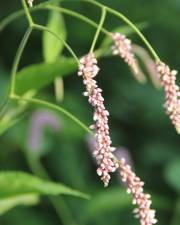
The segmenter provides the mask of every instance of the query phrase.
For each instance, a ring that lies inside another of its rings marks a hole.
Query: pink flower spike
[[[157,219],[155,217],[155,210],[151,209],[150,207],[152,202],[151,201],[151,197],[149,194],[145,194],[143,191],[144,182],[141,181],[139,177],[137,177],[133,171],[132,171],[130,166],[127,163],[126,165],[125,159],[122,158],[119,162],[119,168],[122,181],[122,182],[126,183],[127,188],[127,192],[128,194],[132,194],[133,198],[132,204],[137,205],[137,209],[136,207],[133,211],[135,218],[139,219],[141,225],[151,225],[157,223]]]
[[[104,99],[102,96],[102,90],[98,86],[96,82],[93,78],[98,74],[99,70],[97,65],[97,61],[94,55],[90,53],[81,59],[80,62],[78,74],[83,77],[83,83],[85,84],[86,88],[85,96],[88,96],[89,103],[93,106],[94,110],[94,117],[93,115],[94,124],[89,127],[94,130],[95,130],[96,146],[93,154],[99,166],[97,170],[97,175],[101,176],[101,180],[104,182],[104,186],[108,186],[110,178],[109,172],[110,173],[114,172],[119,165],[115,160],[112,153],[111,140],[109,134],[108,118],[109,112],[105,108],[104,103]]]
[[[177,71],[173,70],[170,70],[169,66],[162,62],[159,62],[157,65],[157,69],[161,83],[164,89],[165,95],[166,100],[164,106],[166,110],[166,112],[169,116],[178,133],[180,134],[180,92],[179,88],[176,84],[176,77]]]
[[[139,70],[138,68],[138,64],[132,51],[132,47],[131,40],[127,38],[126,37],[126,36],[119,33],[113,33],[112,36],[113,42],[114,40],[114,45],[112,47],[113,55],[119,55],[129,66],[133,71],[136,74],[138,74]]]

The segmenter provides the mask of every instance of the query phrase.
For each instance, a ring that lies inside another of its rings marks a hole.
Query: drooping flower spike
[[[119,162],[119,170],[122,181],[122,182],[126,183],[127,189],[127,193],[132,194],[133,198],[133,199],[132,203],[138,207],[133,210],[134,215],[135,213],[135,218],[137,218],[140,220],[140,224],[143,225],[151,225],[157,223],[157,219],[155,217],[155,210],[154,210],[150,208],[151,204],[152,203],[150,199],[152,197],[148,194],[145,194],[143,191],[144,182],[141,181],[139,177],[137,177],[135,173],[131,170],[131,168],[127,163],[126,165],[125,159],[122,158]]]
[[[33,1],[35,0],[27,0],[29,7],[33,7]]]
[[[159,75],[159,77],[161,81],[161,83],[164,89],[166,100],[164,106],[166,110],[166,112],[169,116],[178,133],[180,133],[180,92],[179,88],[176,84],[176,77],[177,71],[175,70],[170,70],[169,66],[162,62],[160,62],[157,64],[157,68]]]
[[[97,175],[101,176],[101,180],[104,182],[104,186],[108,186],[110,178],[110,173],[114,172],[119,165],[115,160],[112,151],[116,149],[111,146],[111,139],[109,135],[109,131],[108,120],[109,112],[105,108],[104,103],[104,99],[102,96],[102,90],[98,87],[97,82],[93,79],[98,73],[99,69],[97,65],[97,61],[94,55],[91,53],[81,59],[79,67],[78,75],[83,77],[83,82],[86,87],[86,92],[84,92],[84,96],[88,96],[89,103],[93,106],[94,110],[94,117],[93,115],[94,124],[89,127],[95,131],[95,136],[97,144],[95,151],[93,153],[96,159],[99,166],[97,170]]]
[[[139,70],[139,66],[132,51],[132,47],[131,40],[126,37],[126,36],[119,33],[112,33],[112,38],[114,43],[112,47],[113,55],[119,55],[128,65],[132,70],[135,73],[133,74],[138,74]]]

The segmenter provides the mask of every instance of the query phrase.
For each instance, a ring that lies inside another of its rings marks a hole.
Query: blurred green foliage
[[[47,171],[53,182],[59,182],[91,195],[91,199],[87,201],[68,196],[51,199],[57,207],[60,211],[57,215],[47,198],[40,199],[33,190],[26,196],[17,196],[5,202],[0,198],[0,213],[7,212],[0,216],[0,223],[4,225],[20,225],[25,223],[28,225],[85,224],[105,225],[110,223],[114,225],[119,224],[138,224],[131,213],[132,209],[130,197],[126,195],[125,188],[121,187],[117,174],[114,175],[109,188],[104,189],[96,174],[96,166],[92,158],[87,142],[87,134],[71,120],[61,113],[55,113],[60,123],[60,129],[54,130],[47,127],[43,130],[43,142],[44,150],[43,154],[37,154],[27,144],[30,137],[30,126],[34,113],[38,110],[48,110],[38,106],[28,104],[22,101],[18,103],[8,102],[4,110],[0,112],[0,171],[24,171],[48,179]],[[180,140],[163,109],[164,96],[162,90],[156,90],[149,81],[142,85],[135,80],[127,67],[120,59],[112,57],[105,57],[100,60],[101,70],[98,79],[99,84],[103,90],[107,108],[110,112],[110,124],[112,140],[115,146],[126,146],[129,150],[137,173],[146,183],[145,189],[152,194],[153,206],[157,211],[158,224],[179,225],[180,217],[180,181],[179,177],[180,171],[180,156],[179,152]],[[74,60],[70,58],[68,52],[55,42],[49,41],[50,36],[45,34],[42,40],[42,33],[34,31],[29,41],[22,58],[17,76],[17,92],[29,96],[36,96],[51,102],[55,102],[55,95],[53,85],[54,78],[62,75],[65,89],[65,95],[61,105],[88,125],[92,123],[92,111],[86,100],[81,94],[84,89],[82,82],[78,78],[75,71],[76,67]],[[150,1],[140,0],[135,1],[129,0],[116,1],[110,0],[103,0],[102,2],[124,13],[137,24],[147,22],[148,26],[142,31],[162,58],[172,67],[180,71],[180,54],[178,50],[180,46],[179,41],[180,37],[179,18],[180,2],[176,0],[154,0]],[[8,93],[10,80],[10,72],[17,47],[27,26],[26,19],[22,17],[8,26],[0,34],[0,104],[4,103]],[[65,15],[64,17],[66,30],[62,31],[68,42],[79,56],[86,54],[91,44],[95,29],[80,21]],[[96,21],[99,20],[100,11],[89,5],[78,1],[70,2],[62,2],[63,6],[81,13]],[[11,13],[22,8],[19,0],[11,0],[1,1],[0,14],[1,20]],[[107,16],[106,26],[110,31],[119,27],[123,30],[125,24],[113,17]],[[33,17],[37,23],[48,24],[49,12],[33,12]],[[64,24],[62,21],[54,25],[50,21],[48,26],[60,33]],[[143,45],[136,35],[130,32],[131,37],[136,44]],[[8,188],[13,188],[13,182],[19,176],[16,176],[7,184]],[[3,192],[3,182],[0,174],[0,197]],[[49,192],[45,194],[53,194],[46,184],[42,184]],[[31,180],[27,179],[27,183],[32,184]],[[16,205],[20,206],[6,211]],[[35,0],[35,4],[43,1]],[[61,51],[62,55],[57,56]],[[28,208],[21,205],[28,205]]]

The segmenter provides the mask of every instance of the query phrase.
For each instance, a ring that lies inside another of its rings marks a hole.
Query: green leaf
[[[130,35],[134,33],[135,32],[130,26],[124,25],[126,26],[122,26],[118,27],[111,32],[118,32],[125,35]],[[112,38],[108,36],[106,36],[103,41],[101,47],[109,47],[109,46],[112,42]],[[146,27],[147,29],[148,24],[146,22],[142,22],[135,25],[141,30],[145,29]]]
[[[66,58],[62,57],[61,59],[53,63],[45,63],[35,64],[27,67],[23,69],[17,73],[16,84],[16,93],[21,95],[25,93],[30,90],[35,90],[37,91],[54,81],[54,80],[57,76],[61,76],[62,77],[66,75],[68,75],[75,71],[77,67],[77,65],[74,59],[72,58]]]
[[[62,42],[60,41],[55,37],[51,34],[47,32],[44,32],[43,35],[43,53],[45,61],[46,62],[50,63],[55,61],[58,57],[61,52],[62,52],[63,48],[64,47]],[[53,10],[49,12],[49,17],[47,27],[49,29],[60,36],[65,40],[67,35],[64,21],[63,16],[58,12],[54,10]]]
[[[176,159],[170,162],[167,166],[165,170],[165,178],[169,185],[175,190],[180,193],[180,181],[179,177],[180,173],[180,158],[178,159]]]
[[[58,183],[56,183],[44,180],[30,174],[22,172],[15,172],[9,171],[7,172],[1,172],[0,175],[0,199],[4,199],[7,198],[12,197],[29,194],[46,195],[57,195],[62,194],[74,196],[84,198],[89,198],[89,196],[85,194],[78,191],[72,189],[62,184]]]
[[[0,200],[0,215],[1,215],[5,213],[11,209],[19,205],[26,206],[37,205],[35,204],[39,203],[39,196],[35,194],[27,194],[25,195],[21,195],[13,197],[11,197],[3,199]]]

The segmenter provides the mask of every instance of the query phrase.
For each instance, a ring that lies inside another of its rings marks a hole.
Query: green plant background
[[[104,189],[95,172],[96,166],[87,147],[87,134],[76,124],[60,113],[55,113],[61,126],[60,130],[55,133],[48,129],[43,132],[42,147],[36,154],[32,153],[27,143],[32,115],[38,108],[44,110],[40,107],[29,105],[27,110],[27,105],[12,103],[7,107],[4,115],[0,117],[7,116],[7,121],[0,120],[0,171],[6,171],[11,170],[16,171],[33,172],[42,177],[42,171],[36,164],[40,157],[43,165],[53,181],[59,182],[91,195],[91,200],[83,200],[69,196],[55,197],[56,202],[60,202],[60,221],[49,200],[45,197],[31,202],[33,206],[25,207],[21,205],[10,210],[0,216],[0,223],[4,225],[20,225],[25,223],[29,225],[54,225],[63,223],[70,224],[95,224],[99,225],[114,224],[138,224],[131,214],[132,209],[130,197],[126,195],[125,190],[119,182],[117,174],[113,175],[109,188]],[[180,139],[164,112],[162,105],[164,101],[163,91],[155,89],[149,81],[143,85],[135,81],[127,66],[120,59],[107,57],[100,60],[101,70],[98,79],[99,84],[103,89],[107,108],[110,113],[110,122],[111,134],[114,146],[125,146],[129,151],[133,160],[136,172],[146,183],[145,190],[152,194],[153,206],[157,211],[158,224],[179,225],[180,217],[180,156],[179,151]],[[147,25],[143,32],[156,50],[162,60],[167,62],[171,67],[180,71],[180,37],[179,20],[180,0],[154,0],[150,1],[140,0],[123,0],[119,1],[107,0],[102,2],[122,12],[136,23],[146,22]],[[10,72],[17,47],[27,26],[26,19],[22,17],[10,25],[0,33],[0,103],[2,104],[7,95],[10,79]],[[90,125],[92,121],[92,111],[82,93],[84,89],[82,82],[73,71],[75,70],[73,63],[69,62],[65,69],[68,73],[64,79],[64,100],[58,105],[62,106],[82,120],[85,124]],[[78,56],[86,54],[91,44],[95,30],[84,23],[66,16],[65,21],[67,40]],[[32,64],[42,63],[49,60],[43,54],[42,36],[40,32],[34,31],[27,45],[20,64],[20,69]],[[74,1],[73,3],[67,1],[63,6],[78,11],[98,22],[100,11],[89,5]],[[7,0],[0,3],[0,19],[21,8],[20,0]],[[55,103],[55,98],[53,81],[48,80],[49,84],[38,93],[38,97]],[[31,71],[27,76],[37,76],[38,81],[43,79],[43,75],[48,79],[47,71],[51,71],[52,66],[41,66],[46,69]],[[106,20],[106,26],[110,31],[125,24],[113,17],[108,16]],[[35,12],[32,17],[39,23],[45,25],[47,21],[47,12]],[[63,62],[62,56],[57,56],[55,65],[60,76]],[[143,45],[138,37],[133,33],[131,37],[136,44]],[[19,83],[20,91],[25,90],[29,83]],[[14,117],[9,125],[8,121],[10,116]],[[65,49],[61,54],[69,56]],[[67,209],[61,208],[64,201]],[[35,0],[35,4],[43,1]],[[2,203],[0,199],[0,208]]]

